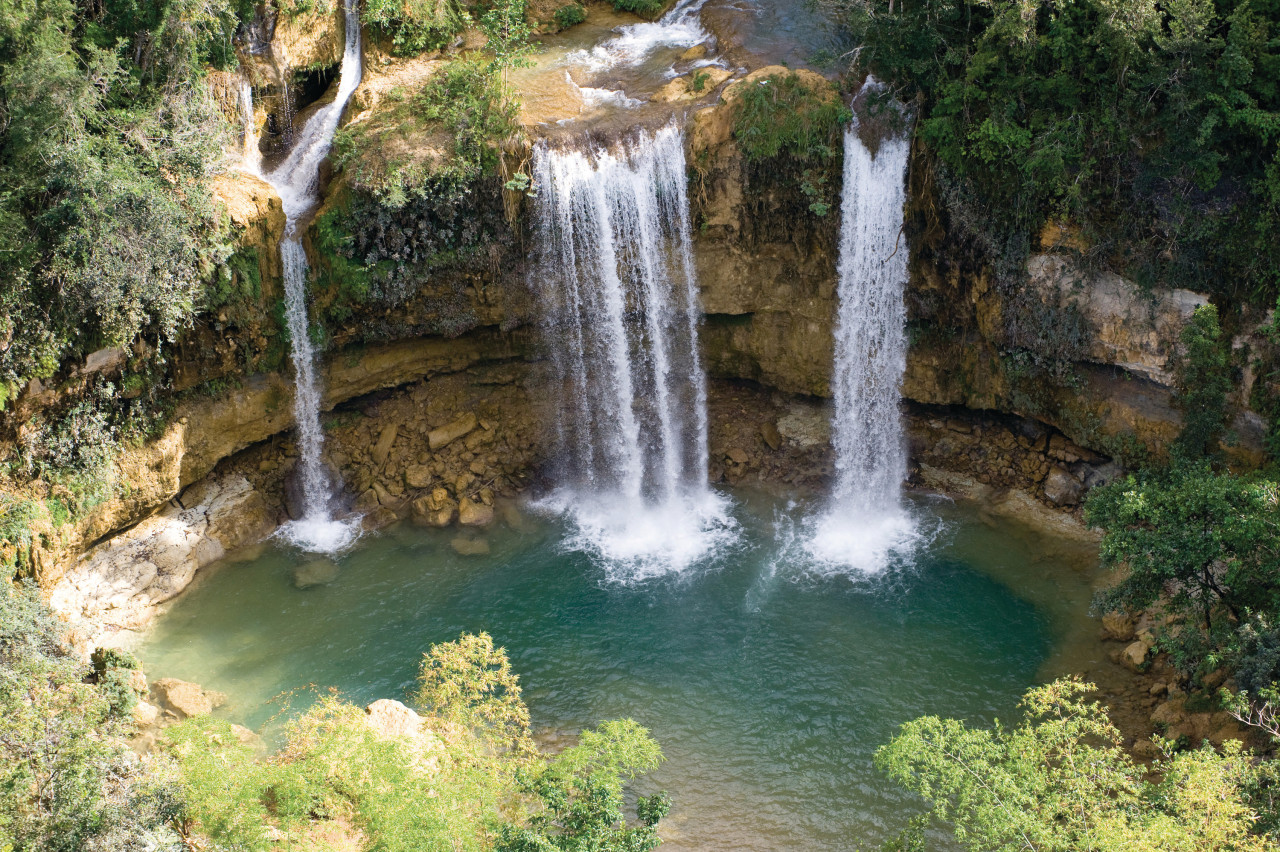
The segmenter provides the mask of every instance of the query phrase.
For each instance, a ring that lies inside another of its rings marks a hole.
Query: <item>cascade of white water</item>
[[[540,259],[535,271],[560,389],[557,422],[562,462],[560,488],[547,504],[569,515],[578,529],[576,543],[633,577],[676,569],[699,559],[730,531],[723,502],[708,489],[706,459],[706,385],[697,348],[698,308],[693,265],[682,131],[672,125],[614,151],[557,150],[540,142],[534,156]]]
[[[884,138],[874,154],[860,138],[856,118],[845,134],[838,274],[839,307],[835,335],[833,442],[836,459],[836,479],[826,515],[817,522],[808,550],[822,561],[870,572],[882,568],[888,555],[912,539],[912,524],[902,505],[901,488],[907,469],[900,409],[900,387],[906,363],[905,312],[903,297],[908,271],[908,249],[902,233],[909,141],[901,134]]]
[[[255,124],[252,87],[247,76],[240,79],[238,102],[241,115],[242,131],[242,146],[243,166],[244,170],[252,174],[260,174],[261,168],[259,145]]]
[[[295,373],[294,411],[299,440],[298,480],[303,498],[303,518],[283,527],[283,535],[302,549],[328,553],[347,546],[359,534],[359,520],[335,521],[330,507],[335,492],[331,474],[321,458],[324,437],[320,422],[321,388],[317,377],[315,352],[309,333],[306,290],[308,267],[300,227],[317,203],[318,166],[327,154],[345,107],[362,76],[358,0],[345,0],[345,46],[336,97],[313,115],[297,135],[296,142],[283,162],[265,177],[281,197],[287,222],[281,249],[285,294],[285,312]]]
[[[573,51],[567,59],[592,71],[601,71],[620,65],[634,65],[640,63],[651,53],[661,48],[691,47],[708,40],[710,36],[701,23],[700,13],[707,0],[678,0],[674,7],[658,20],[619,27],[616,36],[603,42],[588,50]]]

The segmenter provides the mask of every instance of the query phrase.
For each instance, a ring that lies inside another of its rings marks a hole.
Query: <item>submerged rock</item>
[[[487,539],[464,536],[458,536],[450,542],[451,546],[458,554],[466,556],[477,556],[488,555],[491,551]]]
[[[318,559],[296,567],[293,572],[293,579],[295,587],[299,589],[304,589],[333,582],[338,576],[340,572],[339,566],[330,559]]]
[[[492,507],[473,500],[467,497],[463,497],[459,505],[459,523],[464,526],[485,526],[493,522],[494,516],[494,511]]]

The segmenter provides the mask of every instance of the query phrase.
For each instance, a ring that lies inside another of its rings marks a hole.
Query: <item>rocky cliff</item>
[[[496,501],[523,488],[546,456],[540,410],[539,331],[525,263],[530,244],[527,214],[503,183],[528,153],[518,145],[505,154],[502,171],[475,179],[461,193],[427,194],[393,206],[362,192],[343,174],[326,175],[326,198],[306,237],[315,277],[313,313],[325,342],[324,381],[331,439],[328,463],[343,476],[351,503],[375,525],[410,517],[425,523],[484,522]],[[1183,290],[1140,287],[1116,275],[1087,269],[1066,231],[1048,232],[1017,294],[994,284],[988,271],[950,243],[927,181],[915,167],[904,249],[913,252],[909,293],[911,346],[903,391],[910,420],[914,480],[928,487],[974,495],[1023,513],[1078,506],[1086,489],[1115,475],[1129,455],[1163,452],[1180,426],[1173,400],[1173,360],[1181,327],[1203,297]],[[760,163],[744,155],[733,128],[740,88],[791,73],[824,98],[843,95],[820,75],[775,67],[757,70],[683,113],[688,126],[697,270],[705,319],[702,344],[712,377],[712,474],[726,481],[760,480],[820,489],[830,468],[824,400],[830,395],[838,215],[815,213],[809,176],[784,156]],[[255,510],[273,523],[287,515],[292,383],[280,324],[279,245],[284,223],[279,201],[257,177],[228,174],[216,186],[240,241],[224,273],[234,298],[208,311],[178,346],[168,369],[174,409],[159,437],[129,451],[120,463],[122,491],[72,524],[43,528],[28,545],[30,570],[47,585],[86,589],[119,569],[120,559],[101,554],[67,572],[73,558],[108,535],[151,517],[120,544],[142,552],[157,536],[213,522],[205,515],[190,518],[191,490],[212,474],[250,489]],[[256,75],[288,53],[290,67],[325,68],[341,39],[320,24],[311,35],[283,38],[298,24],[262,21]],[[375,120],[388,102],[388,79],[435,74],[443,59],[400,63],[379,56],[380,68],[356,96],[353,120]],[[1240,464],[1261,458],[1261,419],[1248,410],[1245,390],[1231,454]],[[183,577],[203,556],[166,557]],[[43,391],[24,397],[25,410],[57,403]],[[670,99],[686,110],[683,88]]]

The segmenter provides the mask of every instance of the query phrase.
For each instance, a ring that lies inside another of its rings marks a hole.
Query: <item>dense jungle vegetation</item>
[[[974,0],[834,0],[854,37],[859,63],[894,83],[917,111],[918,135],[929,151],[931,170],[953,227],[982,248],[1003,278],[1017,276],[1043,225],[1052,220],[1082,229],[1086,255],[1142,282],[1161,282],[1215,294],[1236,303],[1274,304],[1280,287],[1280,6],[1272,0],[1031,0],[993,3]]]

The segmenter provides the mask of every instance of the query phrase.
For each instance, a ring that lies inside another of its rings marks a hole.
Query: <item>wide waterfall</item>
[[[636,577],[680,569],[703,557],[731,532],[723,501],[707,487],[706,384],[697,346],[699,312],[693,266],[683,133],[671,126],[611,150],[558,150],[543,142],[536,147],[534,161],[540,257],[534,273],[545,315],[546,336],[557,378],[558,489],[544,504],[571,517],[579,533],[572,545],[597,554],[620,575]]]
[[[302,129],[285,160],[265,177],[281,197],[287,222],[281,249],[285,294],[285,314],[295,372],[294,413],[297,427],[299,456],[297,475],[302,495],[303,517],[282,527],[282,534],[299,548],[319,552],[332,552],[349,545],[359,534],[359,519],[334,520],[331,506],[336,494],[334,475],[321,459],[324,435],[319,418],[322,393],[316,370],[316,356],[310,335],[307,308],[308,263],[303,245],[301,227],[317,203],[318,171],[321,160],[327,155],[343,112],[362,75],[358,0],[345,0],[345,46],[336,98],[315,112]]]
[[[867,571],[883,569],[889,555],[913,540],[913,525],[902,504],[901,489],[906,473],[906,457],[900,408],[900,387],[906,364],[905,311],[903,295],[908,273],[908,249],[902,233],[909,143],[905,135],[887,135],[874,153],[862,140],[856,118],[845,133],[838,274],[838,312],[835,335],[833,442],[836,458],[836,480],[825,515],[815,523],[807,548],[822,563]]]

